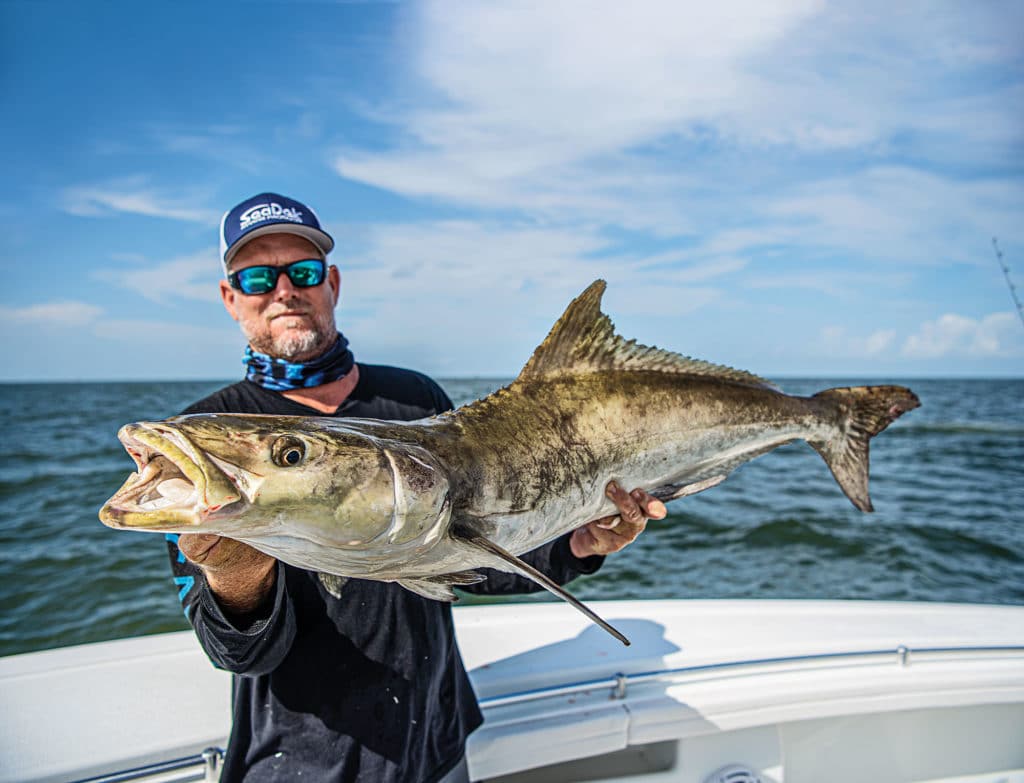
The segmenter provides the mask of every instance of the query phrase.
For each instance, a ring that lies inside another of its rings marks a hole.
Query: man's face
[[[340,287],[340,276],[336,267],[330,266],[325,281],[316,287],[301,288],[294,286],[286,274],[280,274],[275,290],[265,294],[247,295],[230,287],[226,280],[220,281],[220,291],[226,309],[239,324],[250,345],[258,352],[290,361],[308,361],[332,347],[337,335],[334,314]],[[240,249],[230,264],[230,273],[256,265],[284,266],[298,260],[323,257],[322,253],[308,240],[293,234],[276,233],[257,237]]]

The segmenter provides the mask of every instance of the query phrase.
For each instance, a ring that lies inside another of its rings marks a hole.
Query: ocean
[[[1003,603],[1024,604],[1024,380],[781,379],[778,385],[791,394],[809,394],[828,387],[878,382],[907,384],[919,394],[923,406],[903,417],[872,442],[871,462],[873,514],[862,514],[847,501],[817,454],[804,443],[789,444],[740,468],[725,483],[702,494],[671,503],[667,519],[650,523],[646,532],[628,549],[610,557],[599,573],[573,582],[571,590],[583,599],[740,598],[855,599]],[[186,628],[161,535],[109,530],[97,520],[97,511],[134,467],[115,435],[124,422],[164,418],[223,385],[223,382],[0,384],[0,426],[4,435],[0,469],[0,656]],[[494,379],[440,380],[457,405],[483,396],[503,383]],[[525,600],[554,600],[546,594]]]

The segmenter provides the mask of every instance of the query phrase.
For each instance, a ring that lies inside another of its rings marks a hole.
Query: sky
[[[4,175],[0,199],[0,325],[10,344],[0,381],[239,379],[244,340],[218,298],[218,223],[224,210],[260,191],[281,192],[311,205],[337,243],[331,258],[343,275],[337,319],[358,360],[410,367],[440,377],[514,377],[571,299],[599,277],[609,282],[603,305],[624,337],[771,377],[1024,377],[1024,324],[996,256],[995,239],[1011,279],[1024,290],[1024,3],[1007,2],[677,2],[287,2],[149,3],[0,0],[0,163]]]

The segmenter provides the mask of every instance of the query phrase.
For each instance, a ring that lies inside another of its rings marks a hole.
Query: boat
[[[458,607],[454,610],[460,646],[485,715],[485,724],[469,739],[468,758],[472,779],[492,783],[570,783],[574,781],[655,783],[1024,783],[1024,606],[906,602],[785,600],[661,600],[593,602],[593,607],[632,640],[624,646],[564,604],[536,602]],[[0,659],[0,704],[4,713],[0,742],[0,782],[215,781],[230,719],[229,674],[211,667],[190,631],[55,649]]]

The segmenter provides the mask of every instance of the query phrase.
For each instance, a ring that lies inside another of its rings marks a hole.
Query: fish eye
[[[271,451],[271,456],[274,463],[280,467],[293,467],[299,465],[304,459],[306,450],[305,445],[301,440],[292,436],[284,436],[277,439],[272,446]]]

